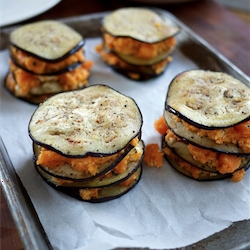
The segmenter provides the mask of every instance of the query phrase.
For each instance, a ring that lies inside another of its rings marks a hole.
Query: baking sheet
[[[250,218],[249,189],[249,172],[241,183],[232,183],[227,180],[216,182],[197,182],[189,179],[175,172],[166,162],[161,169],[152,169],[145,166],[142,178],[138,185],[126,195],[116,200],[101,204],[92,204],[77,201],[53,190],[44,183],[33,167],[31,141],[27,133],[28,120],[36,107],[14,98],[2,87],[4,78],[8,69],[8,52],[3,50],[0,54],[1,100],[1,136],[15,170],[27,192],[41,223],[39,231],[44,229],[53,248],[58,249],[111,249],[119,247],[165,249],[183,247],[195,243],[227,228],[238,220],[243,226],[242,233],[244,237],[229,241],[232,247],[249,246],[249,239],[247,230],[244,235],[245,223]],[[164,74],[157,78],[146,82],[135,82],[115,73],[101,61],[94,48],[100,41],[99,20],[105,13],[83,16],[63,20],[87,37],[85,48],[86,52],[86,57],[93,60],[95,64],[90,77],[90,84],[104,83],[135,99],[142,112],[144,119],[142,137],[145,143],[160,142],[160,137],[154,129],[153,122],[162,115],[167,87],[172,78],[177,74],[188,69],[198,68],[223,71],[235,76],[249,86],[249,78],[174,17],[164,10],[156,9],[160,14],[169,17],[181,26],[182,30],[177,38],[178,44],[171,63]],[[6,187],[5,182],[1,183],[6,194],[10,199],[9,191],[19,184],[5,172],[1,172],[2,178],[8,176],[11,184]],[[2,30],[1,48],[6,47],[9,30]],[[24,209],[20,203],[27,222],[26,214],[30,214],[30,208]],[[12,213],[16,204],[11,204]],[[46,238],[45,232],[40,237]],[[21,236],[28,238],[30,234]],[[31,235],[32,230],[27,227]],[[45,239],[45,243],[50,247],[48,243]],[[21,190],[18,194],[23,195]],[[16,222],[20,224],[17,217]]]

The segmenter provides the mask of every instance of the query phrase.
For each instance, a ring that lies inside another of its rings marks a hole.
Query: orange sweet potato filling
[[[187,130],[195,132],[202,137],[205,136],[211,139],[217,143],[218,144],[230,143],[237,144],[240,146],[245,153],[250,153],[250,120],[239,124],[235,126],[223,129],[209,130],[200,129],[181,120],[187,129]],[[175,118],[179,121],[180,121],[180,118]]]
[[[191,153],[194,159],[195,160],[200,162],[204,164],[208,163],[217,168],[218,171],[222,174],[231,173],[233,172],[240,167],[242,159],[239,157],[235,155],[224,154],[211,151],[211,150],[202,149],[193,145],[189,144],[188,147],[189,152]]]
[[[36,163],[39,165],[42,165],[47,167],[51,169],[54,169],[58,167],[63,165],[68,164],[75,170],[81,172],[89,173],[93,175],[97,174],[98,172],[98,167],[102,164],[106,162],[111,160],[115,160],[118,156],[118,154],[112,155],[113,156],[99,157],[93,157],[89,156],[84,158],[71,158],[63,156],[53,151],[43,148],[41,148],[41,151],[39,155]]]
[[[163,153],[161,152],[158,144],[153,143],[151,144],[146,145],[145,152],[145,154],[143,160],[146,165],[150,167],[156,167],[158,168],[162,166],[163,164]]]
[[[22,66],[26,69],[31,71],[37,74],[50,73],[52,73],[58,71],[67,67],[75,63],[84,61],[84,57],[83,50],[82,48],[75,53],[69,56],[63,60],[58,62],[52,63],[43,61],[33,57],[22,51],[16,48],[12,47],[10,47],[13,58]]]
[[[238,170],[234,172],[232,177],[231,178],[232,181],[237,182],[238,182],[242,180],[246,172],[245,173],[245,169],[242,169]]]
[[[110,50],[115,51],[122,54],[135,56],[136,58],[145,59],[150,59],[154,58],[160,54],[161,54],[168,51],[174,46],[175,46],[176,42],[174,37],[164,40],[164,41],[152,44],[145,43],[131,38],[118,37],[114,37],[109,34],[105,33],[103,37],[104,39],[104,43],[106,48]]]
[[[93,198],[98,198],[99,194],[98,195],[99,188],[90,188],[88,189],[80,189],[79,194],[82,198],[84,200],[89,200]]]
[[[157,120],[155,121],[154,126],[157,131],[162,135],[165,135],[168,129],[169,129],[165,120],[163,116],[162,116]]]
[[[100,157],[95,157],[89,156],[82,158],[72,158],[63,156],[51,150],[42,147],[36,163],[47,167],[51,169],[54,169],[58,167],[63,165],[68,164],[75,170],[81,172],[85,172],[94,175],[98,173],[98,169],[100,165],[108,161],[113,161],[117,159],[124,151],[124,150],[116,154],[110,156]],[[128,163],[139,160],[143,152],[141,151],[126,155],[123,159],[113,170],[115,174],[120,174],[126,171]],[[130,143],[133,146],[137,145],[135,143],[139,141],[137,137],[132,139]]]
[[[102,44],[100,44],[95,47],[95,48],[98,53],[100,53],[101,56],[103,61],[107,63],[108,65],[112,66],[116,66],[120,68],[127,69],[127,71],[134,71],[128,73],[129,77],[136,80],[140,78],[140,73],[134,73],[135,69],[132,70],[131,65],[120,59],[113,53],[111,52],[106,52],[104,49]],[[172,59],[169,55],[168,57],[167,57],[163,60],[153,65],[151,65],[151,69],[155,74],[159,74],[163,72],[166,66]]]
[[[89,76],[90,72],[89,71],[92,67],[94,62],[87,60],[83,62],[81,66],[71,71],[61,74],[53,76],[54,81],[58,81],[61,85],[64,90],[71,90],[76,89],[80,86],[78,85],[81,84],[88,85],[87,80]],[[27,95],[30,91],[32,88],[37,87],[43,83],[40,76],[32,74],[18,67],[11,61],[10,62],[10,71],[14,74],[16,83],[19,87],[20,89],[20,94],[18,95]],[[13,84],[7,81],[12,80],[8,78],[6,82],[7,86],[12,86]]]

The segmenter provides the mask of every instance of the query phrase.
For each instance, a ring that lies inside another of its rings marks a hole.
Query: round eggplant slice
[[[83,181],[76,180],[70,179],[72,180],[66,180],[61,178],[57,178],[47,172],[41,167],[37,165],[35,165],[36,168],[39,173],[45,178],[53,184],[57,186],[72,188],[88,188],[105,187],[111,185],[117,184],[126,180],[136,171],[141,164],[143,156],[143,151],[141,156],[138,160],[129,162],[126,168],[126,171],[120,174],[115,173],[112,169],[107,173],[106,174],[99,177],[95,177],[94,179]],[[135,152],[136,149],[131,150]],[[131,152],[127,154],[131,154],[133,152]]]
[[[111,185],[106,187],[96,188],[73,188],[57,186],[53,184],[49,181],[43,176],[42,177],[50,186],[59,191],[70,196],[79,200],[94,203],[106,202],[107,201],[113,200],[120,197],[130,191],[140,181],[142,173],[142,166],[140,165],[138,169],[133,174],[130,178],[131,178],[131,180],[129,184],[125,184],[128,180],[125,181],[118,184]]]
[[[113,58],[115,58],[116,64],[110,63],[109,60],[105,60],[105,57],[103,57],[103,60],[112,68],[117,72],[129,78],[130,79],[141,81],[148,80],[156,77],[161,75],[172,60],[172,57],[169,56],[162,61],[157,63],[154,65],[136,65],[130,64],[122,60],[118,57],[117,57],[115,53],[111,52],[109,52],[105,55],[109,55]]]
[[[41,104],[39,106],[31,117],[28,128],[30,137],[35,143],[60,154],[64,156],[76,158],[90,156],[106,156],[117,153],[123,149],[135,138],[140,135],[142,124],[142,115],[139,108],[134,100],[105,85],[92,85],[81,90],[71,91],[58,94],[48,99]]]
[[[133,56],[120,53],[118,53],[114,51],[112,51],[115,55],[123,61],[129,64],[137,66],[145,67],[146,66],[150,66],[148,67],[155,65],[155,64],[163,61],[167,59],[170,55],[173,50],[173,47],[171,50],[164,53],[162,53],[153,58],[149,59],[144,59]]]
[[[151,10],[144,8],[134,8],[130,7],[128,8],[121,8],[112,12],[105,17],[102,21],[102,26],[103,30],[113,36],[120,37],[129,37],[145,43],[154,43],[159,42],[171,37],[175,36],[179,31],[179,27],[169,20],[163,18],[155,12]]]
[[[138,152],[142,154],[144,149],[144,145],[141,140],[135,147],[128,145],[124,150],[119,153],[112,155],[108,156],[105,161],[105,157],[93,157],[90,159],[86,158],[88,162],[84,163],[85,158],[79,159],[73,158],[73,161],[76,165],[75,159],[79,161],[80,164],[82,160],[81,169],[74,169],[69,162],[65,159],[60,161],[61,157],[58,153],[57,157],[59,156],[58,162],[58,166],[54,167],[50,167],[37,163],[38,157],[41,151],[41,147],[39,145],[33,144],[35,165],[39,165],[42,170],[53,177],[64,180],[72,181],[77,182],[87,182],[85,181],[96,179],[97,177],[101,177],[111,170],[118,164],[128,155],[130,156]],[[89,172],[84,166],[86,163],[89,168]],[[55,165],[56,157],[52,156],[54,163]],[[91,161],[93,161],[94,165],[91,165]],[[100,160],[100,163],[97,161]],[[63,162],[63,164],[59,164]]]
[[[15,29],[10,35],[10,44],[31,56],[43,61],[52,62],[57,62],[62,60],[72,54],[73,54],[83,46],[84,42],[83,37],[77,32],[67,25],[57,21],[51,20],[46,20],[23,25],[19,28]]]
[[[172,149],[173,152],[179,157],[190,164],[198,168],[206,171],[209,172],[225,174],[225,170],[227,173],[231,173],[244,167],[249,164],[250,158],[250,157],[240,157],[241,159],[241,165],[234,169],[228,169],[224,168],[220,169],[219,166],[216,166],[212,163],[218,161],[220,154],[220,153],[213,152],[209,150],[211,152],[206,152],[207,156],[202,151],[199,153],[203,154],[202,160],[203,159],[207,157],[208,159],[209,160],[204,163],[202,162],[194,159],[194,158],[188,149],[188,144],[182,141],[174,140],[176,139],[172,138],[168,141],[164,140],[164,136],[162,145],[166,147],[166,146]]]
[[[250,88],[238,80],[227,74],[220,72],[216,72],[201,70],[190,70],[177,75],[170,84],[166,99],[165,109],[173,113],[190,124],[203,129],[214,129],[230,127],[250,119]]]
[[[164,117],[169,128],[179,137],[183,140],[194,145],[202,148],[220,152],[221,153],[231,154],[235,154],[241,156],[249,156],[250,154],[243,151],[243,149],[236,144],[231,143],[217,144],[216,142],[209,138],[205,136],[200,136],[195,132],[188,130],[182,122],[175,119],[175,115],[165,110],[164,113]]]
[[[173,168],[184,175],[198,181],[207,181],[220,180],[232,177],[234,173],[222,174],[218,172],[214,172],[206,171],[196,167],[185,161],[174,153],[171,148],[167,147],[169,146],[164,145],[163,148],[164,155],[166,159]],[[247,165],[246,163],[245,169],[246,171],[249,167],[250,163],[249,161]],[[238,170],[236,171],[240,171],[242,170]]]

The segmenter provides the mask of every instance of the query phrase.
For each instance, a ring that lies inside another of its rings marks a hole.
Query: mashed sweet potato
[[[40,60],[37,58],[33,57],[22,51],[12,46],[11,45],[10,49],[12,57],[13,57],[18,64],[26,69],[35,73],[36,74],[46,74],[56,72],[68,67],[69,66],[78,62],[83,62],[84,60],[84,55],[83,48],[82,48],[75,53],[58,62],[47,62]]]

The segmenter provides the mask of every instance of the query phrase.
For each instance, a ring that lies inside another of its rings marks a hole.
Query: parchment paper
[[[28,134],[28,122],[36,106],[17,99],[10,95],[3,86],[4,78],[8,70],[8,52],[4,51],[0,53],[1,101],[1,135],[16,171],[28,192],[44,228],[54,249],[66,250],[73,249],[83,250],[88,249],[112,249],[118,247],[146,247],[156,249],[162,249],[182,247],[196,242],[228,227],[234,222],[250,218],[250,176],[248,172],[241,182],[236,183],[226,180],[207,182],[197,182],[178,173],[165,161],[163,167],[158,169],[144,166],[141,180],[137,186],[128,193],[118,199],[104,203],[93,204],[76,200],[52,189],[43,181],[34,168],[32,160],[32,144]],[[188,69],[196,69],[196,65],[177,50],[175,51],[172,62],[164,74],[157,78],[146,82],[136,82],[128,79],[116,73],[102,62],[94,47],[100,43],[100,38],[87,39],[85,46],[86,58],[93,60],[95,64],[91,72],[90,84],[106,84],[135,99],[142,113],[144,122],[142,132],[142,138],[146,144],[151,143],[160,143],[161,137],[154,129],[154,121],[163,114],[165,97],[169,83],[175,75]]]

